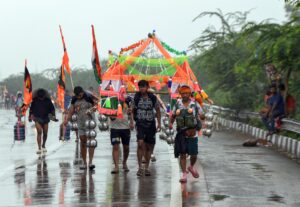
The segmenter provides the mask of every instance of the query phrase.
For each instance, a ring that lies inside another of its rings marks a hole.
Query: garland
[[[142,40],[129,46],[125,48],[121,48],[120,54],[122,54],[122,53],[133,49],[139,46],[144,43],[144,40]]]
[[[162,46],[168,51],[174,54],[179,55],[186,55],[186,51],[181,51],[181,52],[171,47],[167,44],[165,42],[161,41]]]

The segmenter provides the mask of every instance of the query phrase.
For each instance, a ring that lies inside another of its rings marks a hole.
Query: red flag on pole
[[[65,43],[64,38],[62,31],[61,25],[60,27],[59,25],[60,31],[60,32],[62,40],[63,45],[64,53],[62,60],[62,65],[66,70],[69,75],[71,75],[71,70],[69,64],[69,59]]]
[[[25,60],[25,64],[24,81],[24,104],[28,107],[32,100],[32,84],[31,79],[27,66],[27,60]]]
[[[93,46],[92,57],[92,64],[94,71],[95,78],[99,85],[100,83],[101,85],[102,80],[101,79],[101,67],[98,53],[96,41],[94,27],[95,26],[91,25],[92,27]]]
[[[64,109],[64,103],[65,87],[65,81],[64,68],[62,63],[60,70],[60,74],[57,87],[57,102],[59,106],[63,111]]]

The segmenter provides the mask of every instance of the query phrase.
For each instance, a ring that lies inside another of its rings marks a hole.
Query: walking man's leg
[[[186,165],[186,154],[180,154],[180,164],[182,172],[183,173],[181,178],[180,181],[180,182],[184,183],[187,182],[187,178]]]
[[[44,124],[42,128],[43,128],[43,139],[42,148],[43,152],[46,152],[45,143],[46,145],[48,130],[48,124]]]
[[[82,169],[86,169],[87,165],[86,154],[87,156],[87,146],[86,148],[87,137],[84,135],[80,135],[80,139],[81,155],[83,160],[84,166],[81,166]]]
[[[113,174],[117,174],[119,171],[118,167],[119,169],[119,143],[115,143],[117,142],[113,143],[113,148],[112,153],[114,164],[115,165],[113,170],[110,172]]]
[[[151,148],[151,161],[154,162],[156,161],[156,158],[154,154],[154,149],[155,145],[154,144]]]
[[[144,156],[145,148],[144,150],[145,146],[144,141],[143,139],[138,139],[137,154],[138,164],[139,168],[137,174],[139,176],[141,176],[143,172],[142,169],[142,157]]]
[[[92,170],[96,167],[95,166],[93,163],[93,159],[94,155],[95,147],[89,147],[89,169]]]
[[[41,124],[37,122],[35,122],[35,126],[37,131],[37,141],[38,147],[37,154],[40,154],[41,152],[41,138],[43,129],[42,128]]]
[[[188,138],[185,140],[187,140],[186,144],[187,143],[188,154],[190,155],[190,166],[188,167],[188,171],[191,172],[191,173],[194,178],[198,178],[199,176],[198,172],[197,171],[195,167],[194,169],[194,166],[197,160],[198,148],[198,138],[196,137],[192,138]]]
[[[151,174],[149,168],[150,161],[152,150],[154,146],[154,144],[145,143],[145,161],[146,159],[145,168],[145,174],[146,176],[150,176]]]
[[[127,165],[127,161],[129,154],[129,145],[127,145],[123,144],[123,170],[126,172],[130,171],[129,170],[128,166]]]

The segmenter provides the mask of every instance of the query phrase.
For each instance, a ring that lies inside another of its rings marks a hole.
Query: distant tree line
[[[44,88],[48,90],[54,91],[58,90],[57,89],[58,78],[60,73],[60,68],[50,68],[46,69],[39,73],[30,73],[33,87],[33,90],[40,88]],[[94,89],[98,89],[98,84],[95,79],[93,69],[91,68],[85,68],[77,67],[72,69],[72,76],[74,85],[80,85],[87,89],[92,86]],[[1,85],[6,87],[10,93],[15,94],[19,91],[23,91],[24,75],[23,73],[19,73],[21,74],[12,75],[1,81],[0,84]],[[66,89],[72,90],[71,84],[70,77],[67,73],[65,73],[66,81]],[[106,64],[107,60],[101,61],[102,69],[104,72],[106,69]],[[30,72],[30,68],[29,69]]]

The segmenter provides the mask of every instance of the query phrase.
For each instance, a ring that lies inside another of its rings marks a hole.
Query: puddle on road
[[[229,197],[230,196],[225,195],[213,194],[209,196],[215,201],[221,201]]]
[[[272,201],[280,203],[285,203],[283,199],[285,198],[281,196],[280,196],[275,193],[272,193],[272,195],[268,197],[268,201]]]

